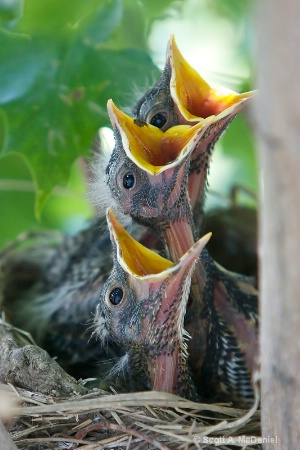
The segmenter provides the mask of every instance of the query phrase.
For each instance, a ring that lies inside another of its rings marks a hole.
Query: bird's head
[[[174,102],[171,96],[170,90],[171,68],[169,64],[166,64],[160,78],[155,85],[144,94],[133,109],[133,115],[140,120],[148,124],[150,124],[164,131],[180,123]]]
[[[161,77],[153,88],[148,91],[138,103],[134,109],[134,113],[138,119],[145,122],[153,125],[165,131],[169,128],[179,124],[191,124],[196,123],[212,115],[219,117],[229,116],[228,120],[234,116],[243,108],[245,101],[253,96],[253,92],[248,92],[240,94],[225,88],[214,88],[187,62],[181,53],[175,41],[174,35],[170,37],[167,48],[166,64]]]
[[[180,366],[186,364],[187,354],[183,324],[189,293],[192,273],[196,262],[211,235],[206,235],[200,240],[175,264],[143,246],[132,238],[117,220],[111,210],[107,210],[107,218],[113,247],[114,267],[102,291],[96,317],[96,328],[101,340],[114,340],[131,352],[137,351],[145,356],[148,368],[149,384],[153,389],[179,393],[177,388]]]
[[[200,142],[205,131],[211,122],[211,117],[192,127],[187,125],[175,126],[164,132],[154,126],[141,123],[128,116],[117,108],[112,101],[108,101],[108,112],[115,131],[115,139],[116,143],[106,170],[107,179],[112,195],[118,206],[125,214],[129,214],[143,224],[158,228],[169,224],[181,215],[185,214],[189,195],[186,193],[190,159],[194,149]]]
[[[209,167],[211,153],[215,143],[219,139],[235,116],[242,110],[248,99],[253,96],[254,92],[248,92],[240,94],[231,90],[221,87],[216,88],[212,86],[185,60],[178,47],[172,35],[167,46],[166,64],[161,77],[154,87],[147,92],[135,107],[134,113],[138,121],[153,125],[164,132],[173,127],[186,124],[194,125],[210,117],[211,121],[198,145],[194,150],[190,163],[188,188],[191,205],[198,216],[203,206],[204,194],[206,185],[207,171]],[[196,225],[198,229],[201,225],[201,221],[196,217]]]

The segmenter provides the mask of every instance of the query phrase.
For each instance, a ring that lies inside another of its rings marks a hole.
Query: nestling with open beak
[[[113,270],[102,290],[95,320],[96,331],[103,343],[113,340],[117,342],[126,349],[125,364],[130,374],[129,380],[130,388],[136,390],[151,389],[173,393],[194,400],[198,398],[191,378],[187,360],[187,346],[185,341],[189,338],[183,326],[185,312],[188,299],[192,273],[196,262],[210,237],[210,233],[200,240],[175,264],[143,246],[132,238],[117,220],[111,210],[107,210],[107,217],[113,249]]]
[[[194,151],[202,140],[205,133],[213,118],[207,118],[194,126],[180,125],[171,128],[164,132],[151,125],[146,125],[142,127],[134,120],[118,109],[110,99],[108,103],[108,112],[115,131],[115,146],[106,170],[107,180],[111,193],[119,208],[126,214],[130,214],[135,220],[161,234],[167,243],[170,254],[171,260],[176,261],[192,246],[195,240],[195,233],[190,202],[187,187],[190,162]],[[173,245],[168,245],[170,241]]]
[[[205,188],[210,159],[215,144],[234,118],[244,107],[248,99],[253,96],[254,92],[239,93],[223,88],[212,88],[189,64],[184,58],[177,47],[174,36],[171,36],[167,47],[166,64],[159,81],[139,101],[133,111],[134,115],[138,120],[152,125],[165,131],[174,126],[185,124],[193,125],[210,116],[215,116],[205,133],[191,159],[189,178],[189,195],[194,213],[194,220],[196,228],[199,232],[202,226]]]

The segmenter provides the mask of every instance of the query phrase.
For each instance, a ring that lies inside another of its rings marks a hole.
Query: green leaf
[[[60,229],[69,234],[77,231],[85,225],[87,219],[93,215],[93,211],[87,201],[86,188],[86,182],[82,168],[83,161],[79,161],[72,165],[70,172],[70,178],[67,185],[63,187],[56,187],[49,196],[42,208],[40,220],[34,215],[35,193],[35,186],[32,180],[32,176],[28,167],[23,158],[18,154],[10,154],[0,158],[0,208],[2,220],[0,222],[0,250],[18,235],[25,230]]]
[[[66,183],[71,165],[78,156],[88,154],[98,128],[109,123],[106,110],[106,102],[111,96],[118,105],[128,104],[128,93],[133,90],[134,85],[146,85],[148,80],[158,76],[157,70],[146,53],[132,49],[120,51],[105,49],[104,46],[121,20],[122,4],[119,0],[109,0],[102,2],[91,2],[84,12],[82,5],[89,2],[65,1],[61,10],[61,2],[54,0],[43,0],[44,10],[38,1],[28,0],[25,4],[24,16],[18,26],[15,34],[2,31],[0,37],[1,41],[0,60],[1,73],[0,100],[8,118],[9,131],[4,153],[19,152],[24,156],[31,169],[37,188],[37,213],[54,185]],[[101,4],[100,8],[92,9],[91,5]]]
[[[107,35],[112,33],[120,21],[122,14],[122,0],[90,0],[85,2],[81,0],[65,0],[61,1],[57,0],[25,0],[24,5],[24,15],[18,27],[21,33],[27,33],[32,36],[49,36],[54,40],[60,37],[70,35],[75,35],[78,28],[81,28],[82,23],[87,21],[97,23],[99,31]]]

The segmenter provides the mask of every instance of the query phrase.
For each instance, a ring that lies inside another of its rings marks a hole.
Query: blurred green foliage
[[[92,210],[85,198],[85,187],[83,173],[78,157],[90,155],[90,149],[99,127],[109,125],[106,109],[107,99],[112,98],[118,106],[131,106],[135,102],[134,93],[137,87],[143,92],[159,77],[159,71],[152,61],[148,46],[148,37],[156,21],[166,20],[185,7],[186,2],[178,0],[99,0],[0,0],[0,216],[0,247],[23,230],[47,228],[60,228],[68,232],[74,232],[82,225],[82,221],[92,215]],[[228,157],[234,160],[241,154],[240,129],[243,137],[242,144],[247,166],[239,164],[242,180],[248,179],[251,188],[256,186],[253,144],[249,127],[242,121],[223,137],[222,152],[229,150]],[[216,14],[226,15],[236,21],[245,15],[240,2],[236,0],[234,8],[225,7],[223,2],[204,2],[214,8]],[[197,13],[201,12],[201,6],[197,5]],[[162,42],[163,52],[167,42]]]

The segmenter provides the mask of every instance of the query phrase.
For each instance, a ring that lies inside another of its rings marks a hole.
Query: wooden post
[[[259,160],[261,180],[260,249],[261,326],[262,430],[264,438],[277,438],[277,443],[270,442],[263,445],[265,449],[295,450],[300,448],[300,0],[261,0],[257,2],[258,12],[257,52],[258,56],[258,86],[259,92],[254,109],[255,122],[259,146]]]

